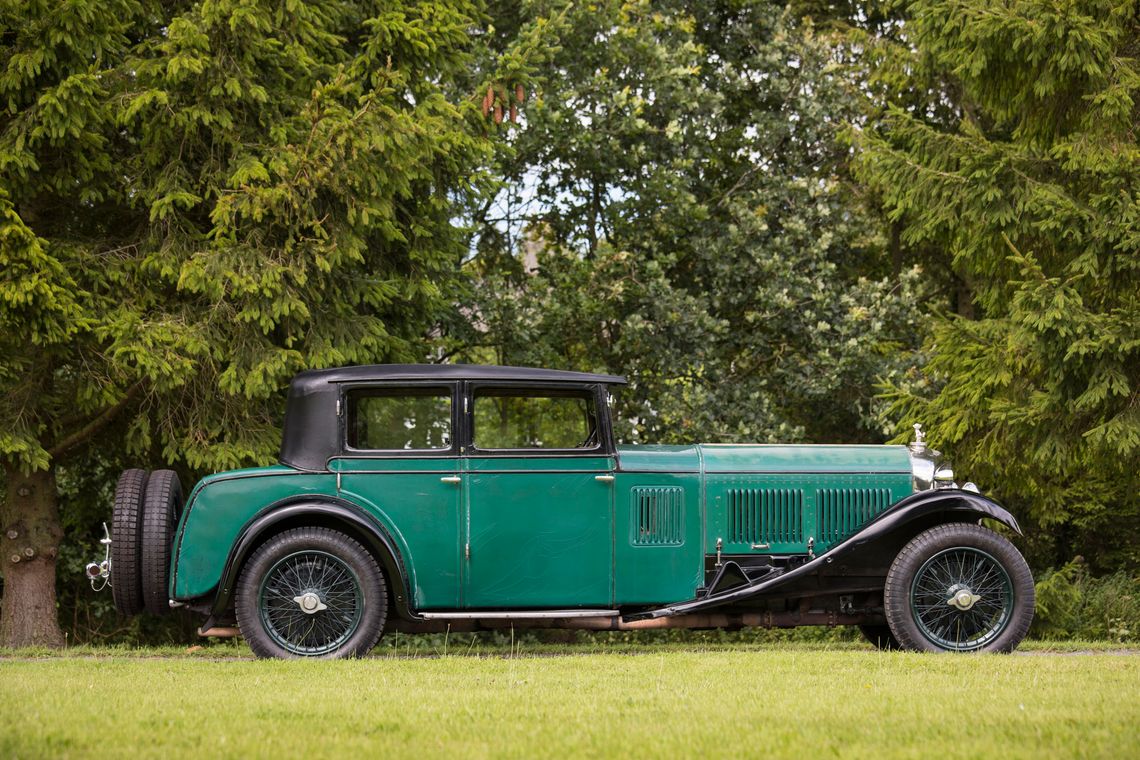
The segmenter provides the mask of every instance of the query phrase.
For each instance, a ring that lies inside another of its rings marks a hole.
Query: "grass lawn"
[[[420,757],[696,756],[715,757],[1140,757],[1140,654],[1106,651],[1073,655],[1036,645],[1015,656],[939,656],[874,652],[859,644],[670,645],[471,646],[457,636],[447,653],[411,655],[391,641],[366,660],[343,662],[253,661],[244,646],[213,646],[188,654],[181,650],[70,650],[69,657],[10,651],[0,659],[0,757],[286,757],[392,753]]]

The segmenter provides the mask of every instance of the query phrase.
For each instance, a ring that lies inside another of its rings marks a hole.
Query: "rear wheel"
[[[154,614],[164,614],[169,612],[169,570],[174,533],[182,506],[182,488],[176,473],[171,470],[156,470],[149,476],[145,492],[141,530],[141,560],[140,571],[142,595],[145,609]]]
[[[111,555],[110,577],[113,599],[117,610],[124,615],[137,615],[143,608],[140,566],[141,560],[141,526],[143,514],[143,503],[149,472],[141,469],[128,469],[121,474],[116,487],[113,506],[111,534]]]
[[[271,538],[254,553],[243,569],[237,586],[235,608],[240,629],[256,656],[283,658],[310,657],[341,658],[362,656],[373,648],[381,635],[387,615],[387,590],[383,575],[375,559],[359,542],[331,529],[306,527],[290,530]]]
[[[1023,557],[1007,539],[979,525],[954,523],[934,527],[916,536],[902,549],[890,568],[884,588],[885,613],[891,630],[903,647],[926,651],[975,651],[1008,652],[1013,650],[1026,635],[1034,613],[1034,588],[1031,573]]]

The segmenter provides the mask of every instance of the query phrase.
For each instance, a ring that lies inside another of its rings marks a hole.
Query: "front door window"
[[[593,395],[585,392],[557,394],[547,391],[516,391],[500,389],[480,389],[474,395],[473,445],[475,449],[487,451],[514,450],[583,450],[597,448],[599,444],[597,418]]]

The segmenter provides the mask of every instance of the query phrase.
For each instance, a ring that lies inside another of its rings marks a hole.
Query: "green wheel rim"
[[[262,578],[259,588],[258,609],[261,622],[266,632],[274,642],[292,654],[303,656],[317,656],[337,651],[358,629],[365,609],[361,582],[351,567],[338,557],[323,551],[307,550],[291,554],[277,561]],[[307,612],[305,604],[321,608]],[[320,604],[312,604],[314,598]]]
[[[1013,585],[1008,573],[998,560],[984,551],[969,547],[954,547],[935,554],[920,567],[912,582],[910,599],[912,615],[923,636],[936,645],[946,650],[965,651],[981,649],[998,637],[1007,626],[1012,616],[1014,601]]]

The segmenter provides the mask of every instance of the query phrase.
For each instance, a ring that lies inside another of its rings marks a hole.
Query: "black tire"
[[[374,557],[357,541],[332,529],[307,527],[289,530],[272,537],[257,549],[242,569],[236,589],[235,610],[239,628],[256,656],[264,658],[347,658],[363,656],[375,646],[383,631],[388,609],[387,588],[384,576]]]
[[[866,640],[880,650],[900,650],[903,648],[892,632],[888,625],[859,625],[858,628]]]
[[[143,501],[149,472],[141,469],[128,469],[121,474],[116,487],[113,506],[111,533],[111,552],[110,579],[115,607],[122,614],[128,616],[136,615],[143,610],[140,567],[141,557],[141,526],[143,511]]]
[[[1032,575],[1022,555],[1008,540],[992,531],[975,524],[953,523],[934,527],[916,536],[900,551],[889,570],[884,589],[885,612],[890,629],[904,648],[934,652],[955,651],[1011,652],[1025,636],[1033,619],[1035,598]]]
[[[151,473],[147,483],[143,505],[143,513],[141,531],[141,556],[140,575],[144,609],[153,614],[166,614],[170,611],[168,585],[173,536],[182,507],[182,488],[177,474],[170,470],[158,470]]]

